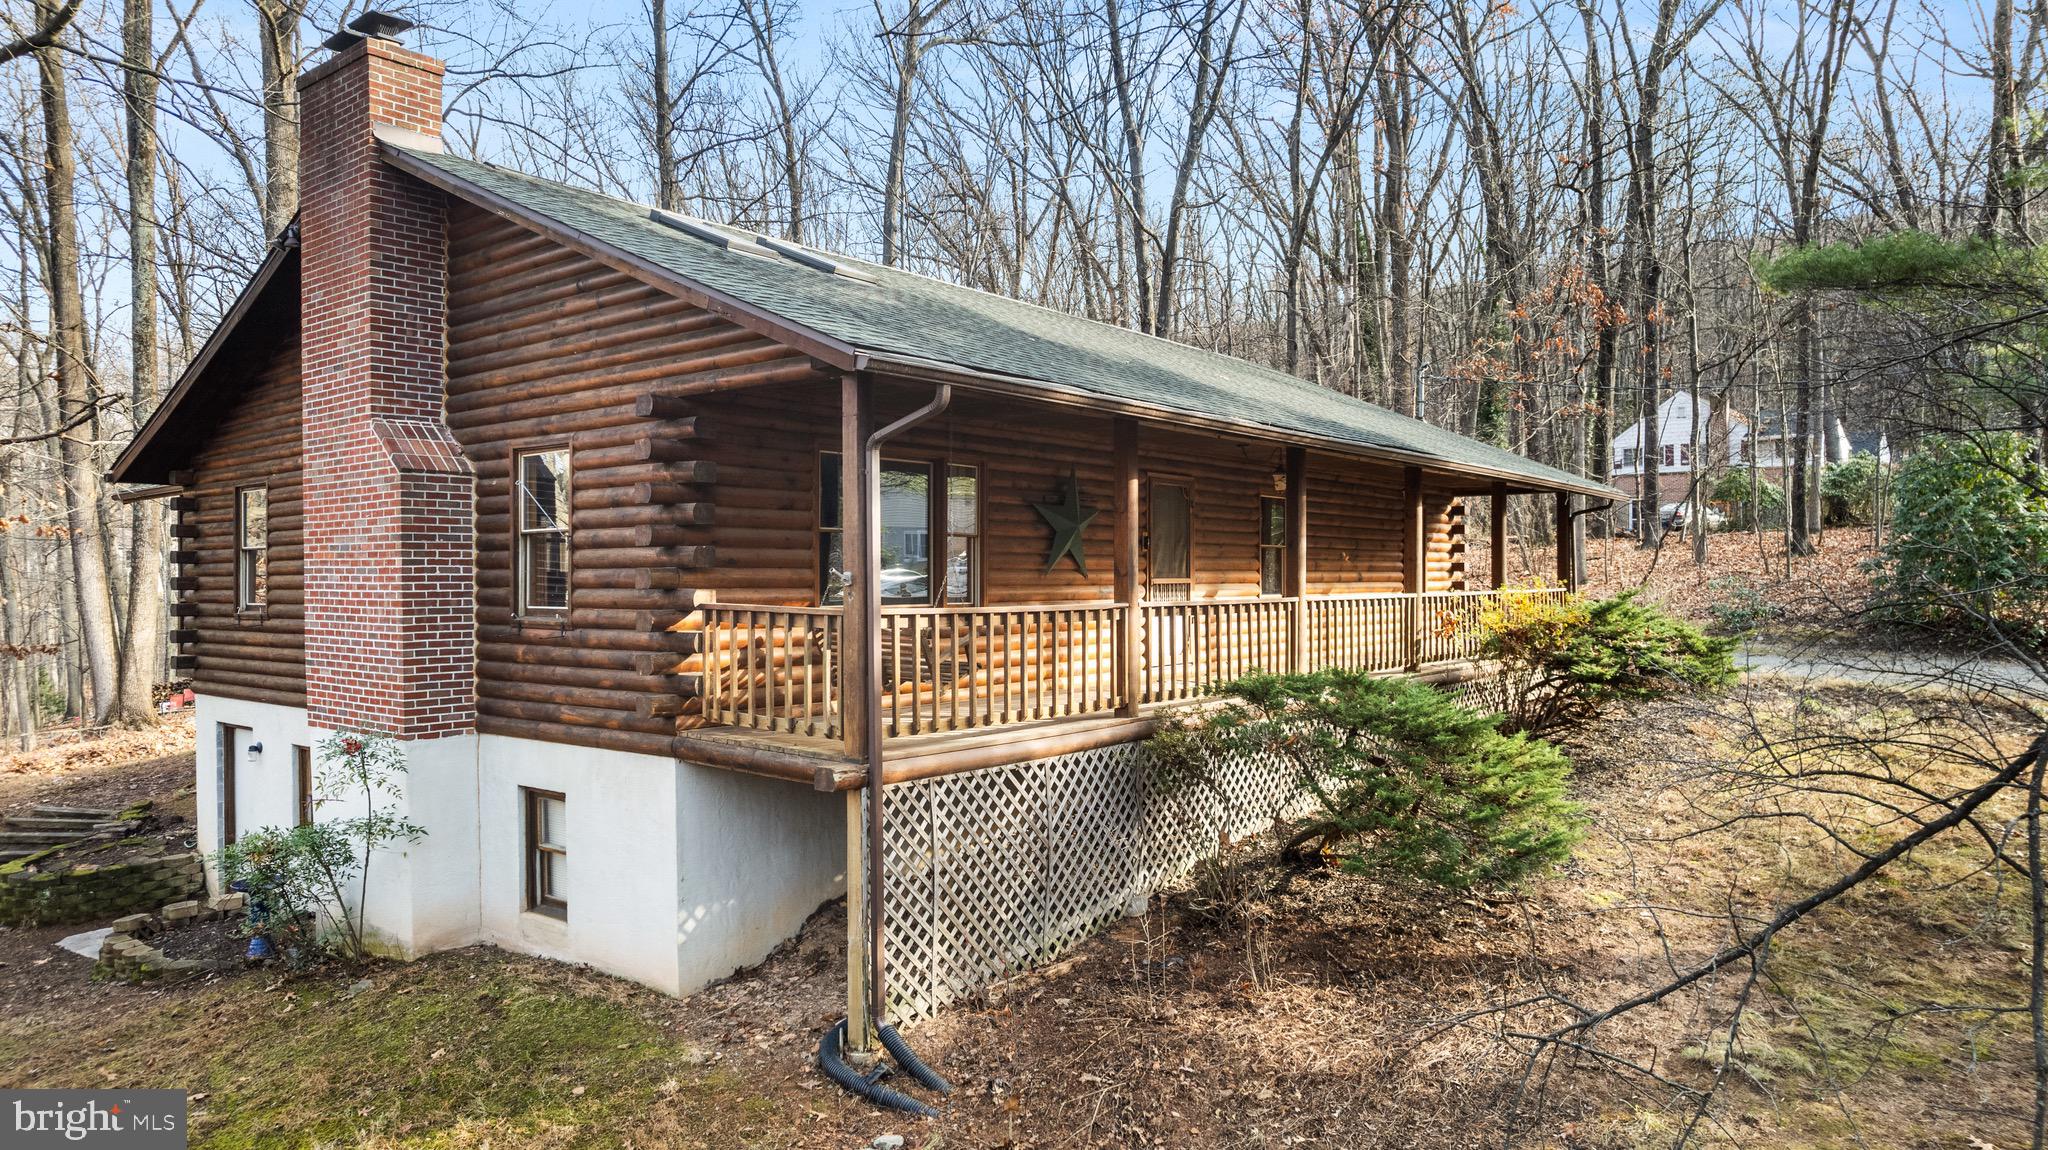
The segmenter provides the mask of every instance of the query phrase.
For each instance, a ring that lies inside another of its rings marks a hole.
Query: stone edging
[[[163,934],[170,924],[182,921],[212,921],[243,910],[247,896],[233,892],[207,901],[187,900],[163,906],[160,917],[144,913],[129,914],[115,920],[94,969],[94,977],[140,984],[151,980],[179,981],[207,973],[228,970],[240,965],[237,960],[170,959],[146,939]]]

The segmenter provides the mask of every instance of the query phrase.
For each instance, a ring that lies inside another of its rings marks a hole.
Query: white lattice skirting
[[[899,1024],[919,1020],[1007,975],[1053,959],[1124,913],[1129,903],[1184,875],[1223,842],[1261,831],[1298,799],[1282,767],[1272,763],[1237,761],[1223,775],[1225,798],[1200,787],[1167,796],[1151,782],[1142,744],[1123,744],[1075,754],[888,787],[885,836],[887,964],[892,1016]]]
[[[888,786],[884,846],[886,957],[892,1019],[899,1024],[917,1022],[1011,974],[1054,959],[1124,913],[1131,903],[1186,875],[1225,840],[1238,840],[1266,829],[1277,818],[1303,814],[1308,807],[1278,762],[1239,760],[1222,773],[1224,796],[1197,786],[1168,796],[1151,781],[1143,744],[1127,743],[1063,756]],[[1449,687],[1468,705],[1476,702],[1469,682]]]

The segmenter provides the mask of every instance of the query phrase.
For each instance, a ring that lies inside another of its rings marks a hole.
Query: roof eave
[[[155,444],[199,379],[206,373],[271,282],[298,249],[294,227],[290,227],[272,242],[265,259],[155,411],[108,469],[107,481],[118,484],[160,482],[162,475],[135,478],[130,474]]]
[[[1563,483],[1527,473],[1450,459],[1426,453],[1366,445],[1351,441],[1123,399],[1027,377],[1019,377],[935,361],[869,351],[862,356],[862,367],[869,371],[934,382],[945,382],[973,390],[1059,403],[1214,430],[1285,444],[1311,445],[1330,452],[1369,460],[1452,471],[1489,480],[1504,480],[1524,491],[1566,491],[1602,500],[1623,500],[1628,497],[1618,490],[1588,480]]]

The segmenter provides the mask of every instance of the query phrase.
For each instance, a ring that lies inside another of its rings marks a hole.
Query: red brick
[[[343,50],[302,77],[301,206],[305,484],[307,708],[315,725],[379,730],[404,738],[435,738],[474,729],[474,485],[472,472],[444,423],[446,208],[441,194],[382,163],[373,131],[381,123],[438,138],[441,130],[441,63],[374,38]]]

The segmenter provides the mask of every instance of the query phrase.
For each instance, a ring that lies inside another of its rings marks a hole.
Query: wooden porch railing
[[[1381,673],[1476,657],[1481,645],[1481,612],[1502,595],[1562,599],[1562,588],[1491,591],[1368,594],[1141,604],[1139,652],[1125,651],[1125,603],[1100,603],[961,608],[885,608],[880,622],[882,719],[885,737],[1003,726],[1037,720],[1112,714],[1132,703],[1175,703],[1207,698],[1217,686],[1254,670],[1284,671],[1347,667]],[[842,733],[839,663],[843,614],[838,607],[791,608],[717,603],[704,607],[703,712],[706,722],[830,739]],[[1129,657],[1141,658],[1138,700],[1124,698],[1122,669]],[[1304,649],[1295,657],[1296,611],[1303,614]]]
[[[1123,604],[1086,604],[1005,607],[884,609],[880,625],[884,733],[893,736],[985,727],[1050,718],[1112,713],[1124,705],[1117,669],[1123,665]]]
[[[709,723],[835,739],[841,732],[838,665],[843,614],[839,607],[797,608],[719,604],[705,606],[703,714]]]
[[[1291,613],[1297,600],[1282,598],[1248,600],[1216,600],[1145,604],[1143,608],[1144,663],[1141,675],[1144,702],[1177,702],[1207,697],[1215,686],[1255,670],[1289,671]]]

